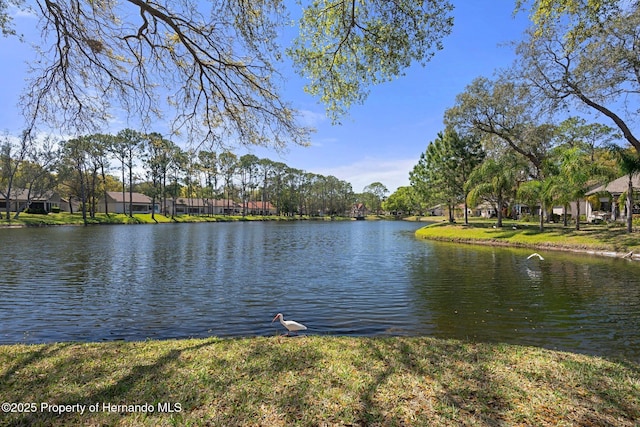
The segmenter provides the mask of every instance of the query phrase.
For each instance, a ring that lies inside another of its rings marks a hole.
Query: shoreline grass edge
[[[640,260],[640,234],[636,233],[628,234],[622,226],[612,227],[592,226],[577,230],[556,225],[549,226],[543,231],[539,231],[536,225],[517,223],[507,225],[501,228],[493,227],[490,222],[476,222],[467,225],[444,223],[433,223],[419,229],[415,232],[416,237],[421,239],[466,244],[498,246],[572,252],[603,256]]]
[[[44,215],[23,213],[17,218],[6,219],[0,211],[0,228],[44,227],[53,226],[76,226],[115,225],[176,224],[181,223],[186,224],[199,223],[273,221],[335,221],[354,220],[349,217],[326,216],[322,217],[269,215],[264,216],[260,215],[186,215],[166,216],[162,214],[157,214],[152,218],[152,214],[135,214],[131,216],[123,214],[110,214],[98,213],[93,217],[88,217],[85,225],[82,215],[78,213],[61,213]]]

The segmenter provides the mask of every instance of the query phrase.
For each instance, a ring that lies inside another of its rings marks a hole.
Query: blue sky
[[[310,147],[292,146],[282,153],[260,148],[250,151],[257,156],[283,162],[292,167],[319,174],[335,176],[352,184],[354,191],[361,192],[364,186],[377,181],[381,182],[392,192],[399,186],[408,185],[408,175],[427,145],[443,128],[444,111],[453,105],[456,97],[476,76],[492,76],[495,70],[509,66],[514,58],[513,49],[507,43],[519,40],[529,23],[525,12],[513,17],[514,0],[456,0],[454,14],[454,27],[451,35],[444,39],[444,48],[424,67],[416,65],[407,70],[405,75],[391,82],[373,87],[365,104],[353,106],[348,117],[343,117],[341,125],[333,125],[325,115],[323,106],[303,91],[304,81],[288,69],[283,70],[288,80],[283,94],[293,106],[302,112],[317,131],[312,136]],[[0,53],[2,98],[0,102],[0,132],[19,133],[23,125],[16,103],[23,88],[27,69],[26,61],[33,56],[27,44],[21,44],[13,38],[2,38]],[[36,22],[34,18],[17,16],[16,27],[34,26]]]
[[[512,41],[520,40],[529,23],[527,13],[513,14],[515,0],[454,0],[454,27],[451,35],[444,39],[444,48],[424,67],[418,64],[407,70],[406,75],[394,81],[373,87],[365,104],[352,107],[350,115],[342,120],[342,125],[332,126],[330,120],[324,118],[324,107],[302,92],[304,81],[300,79],[292,80],[288,91],[295,100],[299,109],[312,112],[317,130],[312,137],[312,146],[307,148],[293,147],[282,159],[291,166],[326,175],[333,175],[352,183],[354,191],[359,192],[370,183],[380,180],[392,193],[398,186],[409,185],[408,174],[428,145],[443,128],[444,111],[454,105],[456,95],[462,92],[473,79],[479,76],[491,77],[496,69],[507,67],[514,61],[513,48],[507,45]]]

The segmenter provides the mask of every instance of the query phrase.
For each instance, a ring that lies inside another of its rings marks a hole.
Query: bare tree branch
[[[45,42],[40,51],[42,60],[32,66],[32,80],[22,102],[31,127],[42,121],[73,132],[90,132],[104,126],[111,119],[110,114],[122,114],[128,119],[139,121],[143,127],[164,119],[164,114],[169,112],[170,128],[175,132],[185,132],[192,138],[211,139],[213,135],[223,135],[239,144],[283,147],[290,143],[305,144],[309,130],[297,124],[295,111],[281,99],[278,73],[274,65],[279,58],[276,36],[284,10],[280,0],[243,1],[213,1],[207,16],[202,3],[190,0],[127,0],[119,3],[113,0],[58,2],[54,0],[36,0]]]

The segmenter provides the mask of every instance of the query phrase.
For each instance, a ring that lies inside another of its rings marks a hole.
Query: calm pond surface
[[[0,266],[0,343],[161,339],[189,337],[275,335],[284,331],[280,323],[270,323],[276,312],[308,325],[308,334],[333,335],[421,335],[468,340],[515,343],[570,351],[640,360],[640,262],[555,252],[542,252],[545,260],[527,259],[532,250],[465,246],[416,240],[413,232],[423,224],[396,221],[351,221],[347,222],[265,222],[0,229],[0,245],[3,257]]]

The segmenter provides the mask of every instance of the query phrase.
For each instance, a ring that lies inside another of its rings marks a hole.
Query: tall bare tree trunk
[[[626,220],[627,226],[627,232],[630,233],[633,231],[633,188],[632,175],[630,172],[629,177],[626,203],[627,211],[627,216]]]

